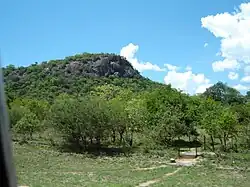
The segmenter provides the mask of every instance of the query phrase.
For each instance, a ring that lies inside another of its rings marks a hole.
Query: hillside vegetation
[[[181,148],[199,147],[200,150],[214,152],[220,164],[249,167],[250,159],[250,92],[244,95],[224,83],[219,82],[207,89],[203,94],[191,96],[166,85],[154,82],[141,76],[125,58],[112,54],[91,54],[85,53],[59,60],[54,60],[47,62],[35,63],[27,67],[17,67],[10,65],[3,69],[4,74],[5,86],[8,103],[12,137],[14,141],[15,156],[19,182],[29,184],[34,186],[47,185],[53,180],[58,181],[51,186],[61,186],[61,181],[63,185],[74,186],[83,186],[84,182],[90,186],[99,184],[103,182],[110,186],[131,186],[156,177],[162,176],[164,172],[173,172],[173,167],[166,167],[152,171],[134,171],[135,167],[141,161],[145,160],[144,167],[160,160],[165,160],[177,155],[176,149]],[[191,186],[206,186],[210,183],[225,186],[229,185],[245,186],[249,177],[247,170],[239,174],[240,178],[229,180],[226,174],[234,174],[229,171],[220,172],[224,176],[219,180],[215,166],[205,166],[201,169],[184,169],[180,172],[184,181],[189,181]],[[168,181],[160,180],[162,186],[179,184],[184,187],[186,183],[174,177]],[[106,156],[115,155],[125,155],[120,163],[118,156],[108,161]],[[195,181],[190,178],[190,175],[205,175]],[[123,168],[118,171],[112,170],[119,161],[118,167]],[[90,160],[86,155],[94,156],[91,160],[91,166],[86,163]],[[75,156],[71,153],[81,153],[82,157]],[[80,170],[81,166],[88,169]],[[83,173],[86,178],[82,181]],[[66,161],[63,165],[58,163]],[[64,153],[59,152],[70,152],[70,154]],[[133,179],[132,174],[137,176]],[[205,176],[204,180],[200,180]]]
[[[147,88],[152,87],[152,85],[160,85],[159,83],[155,83],[141,76],[137,70],[133,69],[132,65],[127,60],[120,56],[111,54],[94,54],[84,53],[78,55],[67,57],[61,60],[52,60],[47,62],[35,63],[27,67],[16,67],[12,65],[9,65],[3,69],[5,81],[5,87],[8,97],[11,101],[15,98],[27,97],[31,98],[44,99],[51,101],[57,96],[62,93],[73,95],[83,94],[91,91],[95,87],[99,85],[108,84],[131,89],[134,91],[140,91]]]
[[[157,147],[183,146],[180,139],[199,142],[204,148],[216,151],[240,151],[250,147],[250,104],[248,100],[249,93],[245,97],[236,90],[220,82],[207,89],[203,95],[190,96],[174,89],[170,86],[154,82],[141,76],[125,58],[112,54],[94,54],[84,53],[59,60],[53,60],[48,62],[36,63],[26,67],[16,67],[10,65],[3,69],[4,73],[6,93],[8,98],[9,111],[12,129],[14,138],[20,138],[24,141],[31,140],[34,134],[54,131],[53,136],[46,136],[53,144],[76,151],[85,151],[93,147],[124,147],[129,150],[135,147],[148,151]]]

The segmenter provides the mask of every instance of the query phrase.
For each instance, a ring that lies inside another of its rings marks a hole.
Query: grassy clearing
[[[250,186],[250,172],[231,171],[225,170],[218,170],[214,167],[209,167],[206,166],[202,167],[196,167],[184,168],[176,175],[168,177],[167,179],[160,182],[154,185],[151,186],[156,187],[166,187],[164,186],[172,187],[170,186],[177,187],[230,187],[246,187]]]
[[[178,187],[208,187],[206,186],[213,187],[246,187],[250,186],[250,171],[245,169],[250,168],[250,154],[234,153],[228,153],[222,159],[217,160],[212,157],[208,158],[200,165],[195,166],[191,167],[184,167],[177,175],[171,176],[164,180],[152,186],[155,187],[175,186]],[[234,168],[242,168],[240,169],[232,169]],[[218,169],[223,168],[225,169]]]
[[[164,158],[154,158],[154,162],[152,162],[151,158],[144,156],[120,157],[102,157],[90,158],[85,155],[75,154],[61,153],[44,148],[27,145],[22,146],[15,144],[14,148],[15,161],[19,184],[37,187],[42,186],[54,187],[69,186],[134,186],[145,181],[160,177],[166,173],[174,171],[177,168],[170,166],[165,168],[161,168],[153,170],[143,171],[134,171],[133,169],[152,166],[156,166],[165,161]]]
[[[193,187],[205,187],[209,186],[230,187],[234,186],[241,187],[246,187],[250,186],[250,172],[245,171],[227,170],[217,170],[214,162],[209,159],[201,166],[189,167],[182,168],[179,172],[167,177],[163,177],[165,174],[174,172],[177,168],[173,166],[168,166],[164,168],[160,168],[151,170],[136,170],[134,169],[159,166],[165,163],[169,160],[169,157],[151,157],[146,154],[142,155],[133,155],[129,157],[122,156],[118,157],[90,157],[89,155],[65,153],[61,153],[49,148],[39,146],[14,144],[14,155],[19,184],[20,185],[27,185],[31,187],[40,187],[44,186],[48,187],[77,186],[113,186],[117,187],[122,186],[135,186],[144,182],[161,178],[156,184],[150,185],[155,187],[164,186],[175,186],[184,187],[188,186]],[[226,159],[216,164],[224,166],[242,166],[249,167],[250,165],[249,154],[233,154]],[[232,164],[232,159],[235,162]]]

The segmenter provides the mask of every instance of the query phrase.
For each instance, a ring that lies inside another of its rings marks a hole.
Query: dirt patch
[[[186,157],[182,158],[182,157],[177,159],[176,158],[175,163],[169,163],[169,165],[178,166],[191,166],[195,165],[203,160],[202,159],[201,157],[193,158],[189,157],[189,158]]]
[[[192,166],[196,164],[201,161],[201,158],[199,157],[195,158],[180,158],[176,160],[176,165],[183,166]]]
[[[170,166],[168,165],[160,165],[158,166],[151,167],[145,168],[139,168],[133,170],[135,171],[139,171],[152,170],[162,168]]]
[[[168,173],[163,176],[160,178],[155,179],[144,182],[138,185],[137,187],[147,187],[155,183],[157,183],[165,179],[166,178],[175,174],[182,169],[180,168],[178,168],[178,169],[171,173]]]

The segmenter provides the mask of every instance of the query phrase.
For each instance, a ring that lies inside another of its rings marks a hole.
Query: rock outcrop
[[[89,59],[80,59],[71,61],[70,60],[66,66],[66,72],[70,73],[74,73],[81,74],[84,76],[104,77],[115,76],[127,78],[137,78],[141,77],[140,73],[132,67],[132,65],[123,57],[116,55],[110,54],[106,54],[108,55],[95,55],[93,58]]]

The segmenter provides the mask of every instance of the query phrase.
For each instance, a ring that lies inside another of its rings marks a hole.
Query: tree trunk
[[[123,136],[124,132],[119,132],[120,138],[120,145],[122,145]]]
[[[203,144],[204,146],[204,150],[206,150],[206,136],[204,134],[204,140]]]
[[[227,135],[225,133],[223,137],[224,145],[223,143],[224,151],[228,150],[227,149]]]
[[[231,149],[234,150],[234,137],[231,137]]]
[[[91,136],[90,139],[91,144],[93,144],[93,138]]]
[[[131,132],[131,136],[129,144],[130,144],[130,147],[132,147],[133,143],[133,132]]]
[[[87,140],[86,136],[81,136],[81,137],[84,147],[85,150],[87,147]]]
[[[223,141],[221,136],[218,137],[220,141],[220,143],[223,147]]]
[[[214,143],[214,139],[212,135],[210,136],[211,140],[212,149],[213,153],[215,150]]]
[[[196,154],[195,158],[197,157],[197,153],[198,152],[197,148],[198,149],[196,144],[195,149]],[[195,141],[197,142],[197,137],[195,137]]]
[[[235,152],[238,152],[237,141],[237,137],[235,137],[235,145],[234,146]]]
[[[115,143],[116,139],[116,135],[114,130],[113,132],[113,134],[112,139],[113,137],[112,142]]]
[[[180,151],[180,146],[178,146],[178,156],[180,159],[180,155],[181,149]],[[180,137],[178,137],[178,140],[180,140]]]
[[[75,137],[73,137],[73,140],[75,145],[74,145],[77,151],[80,151],[80,146],[81,148],[80,143],[80,137],[75,135]]]
[[[101,145],[101,141],[100,136],[97,136],[96,139],[97,145],[100,146]]]
[[[191,134],[188,134],[189,144],[191,140],[190,135]],[[190,150],[191,150],[190,146],[189,149]]]
[[[224,144],[223,139],[220,135],[219,137],[220,143],[223,150],[224,150]]]

